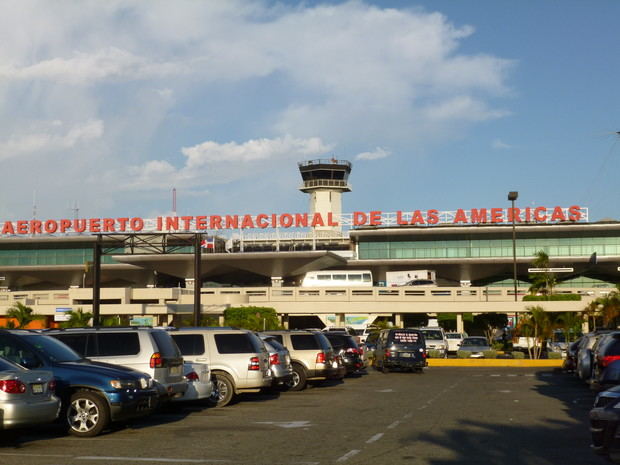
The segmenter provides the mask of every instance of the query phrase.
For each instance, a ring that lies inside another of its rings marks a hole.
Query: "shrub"
[[[513,351],[512,353],[512,357],[515,359],[523,359],[525,358],[525,354],[523,352],[519,351]]]
[[[551,351],[547,353],[547,358],[550,359],[562,359],[562,354],[559,352],[551,352]]]
[[[471,353],[472,352],[460,350],[458,351],[457,352],[457,358],[462,359],[469,358]]]
[[[581,295],[577,294],[554,294],[550,295],[527,295],[523,297],[523,301],[578,301],[582,300]]]
[[[434,349],[431,349],[427,351],[427,354],[428,358],[442,358],[442,352],[439,351]]]
[[[493,359],[497,358],[497,351],[495,350],[486,350],[488,351],[483,351],[483,355],[485,359]]]

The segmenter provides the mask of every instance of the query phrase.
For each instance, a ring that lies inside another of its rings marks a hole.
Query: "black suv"
[[[364,367],[363,356],[363,352],[360,348],[355,340],[355,337],[345,332],[328,331],[323,333],[330,342],[333,348],[335,353],[341,357],[346,368],[347,374],[352,374],[357,372]]]
[[[61,400],[61,419],[65,421],[70,434],[80,437],[92,437],[102,432],[111,422],[125,420],[150,413],[156,405],[157,394],[150,376],[127,367],[95,362],[85,359],[66,345],[52,337],[28,330],[0,330],[0,344],[4,354],[13,353],[12,360],[29,369],[41,369],[51,371],[56,381],[56,394]]]
[[[391,368],[407,369],[421,372],[424,367],[427,366],[427,358],[424,334],[420,330],[410,329],[385,329],[380,332],[375,351],[375,366],[386,374]]]

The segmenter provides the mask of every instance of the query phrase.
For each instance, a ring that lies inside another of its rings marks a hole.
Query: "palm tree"
[[[580,330],[584,320],[584,316],[580,314],[573,312],[564,312],[557,317],[558,326],[560,326],[564,334],[566,342],[568,343],[572,342],[573,337],[577,335]]]
[[[545,295],[549,295],[553,293],[553,289],[557,282],[555,274],[544,271],[546,272],[531,274],[530,277],[532,284],[529,289],[529,292],[534,295],[539,292]],[[532,263],[533,268],[549,269],[550,265],[550,259],[548,254],[544,250],[539,250],[536,255]]]
[[[544,341],[552,337],[556,325],[555,317],[551,314],[545,311],[543,307],[539,306],[527,307],[529,313],[519,321],[519,330],[523,335],[528,336],[528,351],[530,358],[539,359],[542,353]],[[533,342],[530,347],[529,340],[530,336]]]
[[[16,302],[13,306],[8,309],[6,313],[7,317],[14,318],[17,322],[17,328],[24,328],[29,325],[33,321],[38,320],[44,318],[43,316],[34,315],[34,310],[20,302]]]
[[[61,324],[61,327],[66,328],[77,327],[81,327],[88,326],[91,319],[93,315],[91,312],[83,312],[82,308],[79,308],[75,311],[71,310],[68,314],[69,314],[69,320]]]

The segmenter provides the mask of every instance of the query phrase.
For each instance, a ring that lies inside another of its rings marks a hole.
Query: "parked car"
[[[469,358],[484,358],[484,352],[492,349],[488,341],[485,337],[468,337],[463,339],[458,352],[463,352],[468,353]]]
[[[343,332],[330,331],[324,334],[330,342],[336,354],[341,357],[346,369],[346,374],[352,374],[358,372],[364,368],[363,351],[359,347],[353,336]]]
[[[620,386],[616,386],[608,390],[599,393],[596,398],[593,409],[589,412],[590,424],[590,429],[592,441],[591,448],[597,454],[605,456],[614,463],[620,463],[620,442],[617,438],[619,433],[618,428],[620,424]]]
[[[598,389],[603,376],[603,373],[612,362],[620,360],[620,331],[613,331],[600,336],[593,346],[592,349],[593,356],[592,373],[592,387]]]
[[[117,365],[123,365],[148,374],[155,380],[160,396],[160,400],[164,401],[177,397],[182,397],[188,386],[183,373],[183,356],[168,332],[163,329],[144,327],[85,327],[81,328],[53,329],[45,331],[45,333],[65,343],[79,354],[94,361],[105,362]]]
[[[53,422],[59,416],[60,401],[55,395],[56,382],[51,371],[43,370],[29,370],[15,363],[4,358],[5,350],[10,348],[0,347],[0,430],[3,430]]]
[[[378,338],[380,334],[380,329],[369,334],[365,342],[361,346],[363,351],[363,355],[365,360],[368,365],[374,366],[375,356],[375,351]]]
[[[424,367],[427,366],[427,357],[425,340],[423,330],[411,329],[384,329],[379,334],[375,351],[375,367],[385,373],[389,372],[392,368],[404,369],[421,372]]]
[[[581,341],[583,337],[583,335],[575,341],[569,344],[567,349],[566,356],[563,362],[562,369],[565,371],[570,373],[575,371],[577,367],[577,355]]]
[[[287,348],[280,343],[274,336],[259,334],[269,354],[269,361],[272,374],[272,387],[275,388],[285,387],[289,385],[292,379],[293,371],[290,354]]]
[[[445,333],[442,327],[437,326],[429,327],[418,328],[423,333],[426,345],[426,348],[428,351],[433,350],[439,352],[439,357],[443,358],[447,358],[448,354],[448,342]]]
[[[269,355],[261,339],[251,331],[231,328],[224,328],[200,327],[196,328],[169,328],[170,334],[178,346],[184,358],[189,361],[208,363],[216,382],[217,398],[213,400],[215,406],[222,407],[231,402],[235,396],[243,392],[258,392],[263,388],[271,386],[272,380],[272,374],[269,362]]]
[[[214,387],[215,383],[212,381],[211,374],[208,364],[195,362],[184,362],[184,376],[187,381],[187,388],[182,396],[177,396],[172,398],[172,402],[198,401],[203,400],[211,401],[218,396]]]
[[[287,330],[262,332],[273,336],[289,350],[293,369],[293,376],[288,388],[293,391],[303,390],[307,385],[308,381],[315,381],[319,382],[340,376],[338,363],[333,348],[323,332],[319,331]]]
[[[446,332],[445,336],[448,343],[448,353],[455,353],[458,351],[461,344],[464,338],[468,337],[467,333],[461,332]]]
[[[592,377],[594,362],[592,350],[597,340],[604,334],[611,332],[608,330],[602,330],[584,334],[579,345],[576,358],[576,375],[585,382],[589,383]]]
[[[25,330],[0,330],[0,347],[4,348],[4,353],[10,352],[21,365],[29,369],[52,371],[56,384],[56,395],[61,399],[61,418],[66,424],[70,434],[80,437],[90,437],[98,435],[113,422],[129,420],[150,413],[157,404],[157,392],[149,375],[129,368],[89,360],[84,358],[69,347],[55,338],[36,332]]]

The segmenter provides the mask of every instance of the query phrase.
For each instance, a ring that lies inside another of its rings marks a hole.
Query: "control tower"
[[[310,194],[310,201],[309,210],[311,214],[320,213],[327,222],[327,214],[331,212],[336,222],[341,223],[340,218],[342,211],[342,193],[351,191],[348,179],[352,166],[350,162],[345,160],[321,159],[299,162],[298,166],[304,184],[299,188],[302,192]],[[315,227],[315,232],[322,236],[333,235],[341,235],[342,231],[341,226],[335,227],[326,225]]]

